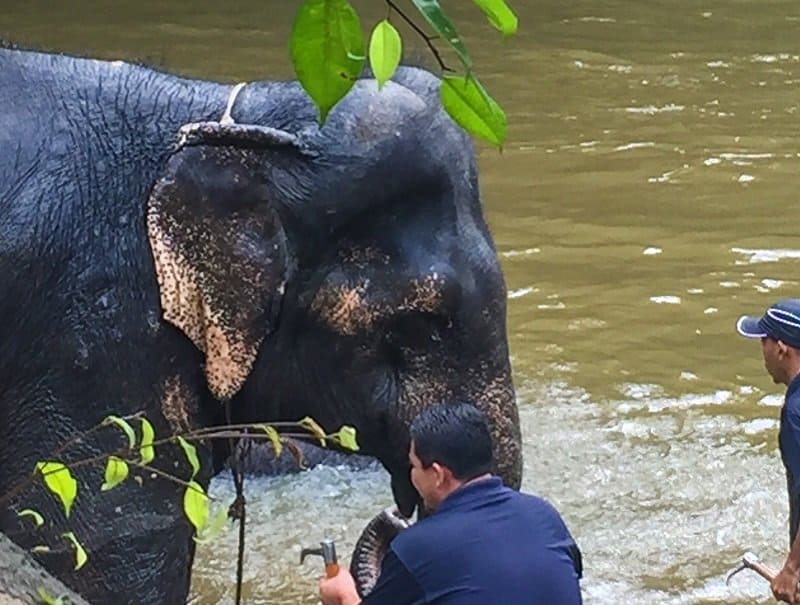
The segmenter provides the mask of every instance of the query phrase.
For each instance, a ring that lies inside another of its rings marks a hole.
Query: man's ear
[[[786,345],[783,341],[779,340],[777,340],[778,350],[780,357],[784,357],[788,355],[790,351],[788,345]]]
[[[437,486],[447,485],[454,478],[451,470],[447,467],[437,462],[433,462],[431,466],[435,472],[437,481]]]

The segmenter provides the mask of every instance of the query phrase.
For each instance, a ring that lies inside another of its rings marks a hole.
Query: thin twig
[[[272,422],[266,421],[264,422],[229,424],[203,427],[190,431],[183,435],[193,435],[215,430],[216,428],[231,429],[248,429],[255,430],[262,426],[271,426],[277,428],[296,428],[300,426],[298,421],[286,421]]]
[[[430,36],[423,31],[416,23],[397,6],[393,0],[385,0],[390,9],[395,11],[425,42],[437,61],[442,71],[453,72],[454,70],[448,67],[444,62],[439,51],[432,42],[438,38],[438,36]]]
[[[58,469],[44,473],[40,473],[37,467],[31,475],[27,475],[21,480],[15,484],[4,494],[0,498],[0,508],[4,507],[15,498],[14,497],[33,484],[33,482],[39,474],[48,475],[62,470]],[[121,450],[110,453],[105,453],[65,465],[70,469],[86,466],[96,463],[110,456],[120,454]]]
[[[216,499],[198,489],[190,483],[155,467],[133,460],[126,460],[127,463],[146,471],[155,474],[173,482],[184,486],[202,495],[205,495],[209,500],[216,501]]]
[[[245,545],[245,537],[246,503],[243,490],[244,476],[243,477],[241,450],[237,448],[233,437],[229,441],[229,446],[234,459],[231,469],[232,474],[236,491],[236,498],[234,502],[239,519],[237,570],[237,578],[235,596],[235,605],[241,604],[241,596],[243,580],[243,565]],[[227,400],[225,407],[226,422],[230,425],[232,424],[231,403]]]
[[[101,429],[111,425],[107,423],[104,420],[87,430],[77,434],[63,443],[49,455],[52,457],[56,457],[62,452],[70,446],[83,440],[87,437]],[[131,420],[143,416],[144,412],[140,411],[128,416],[119,417],[123,420]]]
[[[153,447],[160,446],[166,444],[177,444],[177,437],[179,436],[189,442],[195,441],[200,442],[217,439],[238,439],[247,440],[251,439],[256,440],[271,440],[270,436],[261,431],[247,432],[240,429],[228,430],[227,427],[217,427],[214,432],[204,433],[187,433],[180,435],[175,435],[159,439],[152,442],[146,445]],[[320,438],[309,433],[280,433],[279,437],[318,442]],[[325,439],[332,439],[327,434]]]

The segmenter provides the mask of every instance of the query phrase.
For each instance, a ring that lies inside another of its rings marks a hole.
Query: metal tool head
[[[750,567],[754,566],[761,562],[758,556],[753,553],[748,551],[743,554],[742,559],[742,563]]]
[[[336,553],[334,540],[330,539],[325,539],[320,542],[320,547],[316,548],[301,548],[300,563],[301,565],[304,561],[305,557],[309,555],[321,556],[323,558],[325,565],[335,564],[338,562]]]
[[[748,551],[743,554],[740,565],[735,569],[729,573],[726,579],[726,585],[729,584],[732,578],[743,570],[756,570],[761,564],[759,558],[753,553]]]
[[[732,578],[739,573],[744,570],[748,567],[743,563],[729,573],[726,579],[726,585],[729,585]]]

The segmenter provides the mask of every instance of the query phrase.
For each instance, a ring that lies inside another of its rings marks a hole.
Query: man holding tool
[[[800,540],[798,536],[798,525],[800,521],[800,299],[784,299],[770,306],[761,317],[743,316],[737,321],[737,331],[743,336],[761,339],[765,367],[776,384],[785,384],[787,389],[780,419],[779,442],[782,460],[786,471],[789,502],[790,551],[782,568],[770,582],[772,591],[776,599],[793,604],[800,603],[798,588],[800,581]]]
[[[487,420],[475,406],[464,403],[436,405],[420,413],[410,425],[411,444],[409,455],[411,479],[430,515],[398,534],[393,540],[381,566],[381,573],[374,590],[361,601],[351,575],[342,568],[334,578],[320,578],[319,590],[323,605],[418,605],[485,605],[490,602],[511,605],[581,605],[580,583],[582,568],[580,552],[559,514],[549,503],[535,496],[521,494],[502,485],[501,480],[491,474],[492,446]]]

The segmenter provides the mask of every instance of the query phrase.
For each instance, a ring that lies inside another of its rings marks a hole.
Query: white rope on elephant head
[[[226,108],[223,115],[219,121],[220,124],[232,124],[236,121],[231,117],[231,112],[236,99],[242,89],[246,86],[247,82],[239,82],[232,90],[229,95]]]
[[[308,155],[315,155],[312,151],[305,149],[295,134],[267,126],[236,123],[231,114],[233,106],[239,94],[247,83],[243,82],[234,86],[229,95],[224,113],[219,121],[208,121],[187,123],[179,127],[177,141],[172,153],[180,151],[184,146],[203,144],[210,142],[231,139],[237,139],[252,146],[267,147],[289,145]]]
[[[188,140],[190,135],[203,128],[207,128],[216,124],[223,126],[228,126],[236,124],[231,114],[233,106],[241,90],[246,86],[247,82],[241,82],[234,86],[229,94],[224,112],[222,116],[218,122],[208,121],[210,122],[192,122],[184,124],[178,129],[178,139],[175,147],[175,151],[179,150],[184,147]]]

